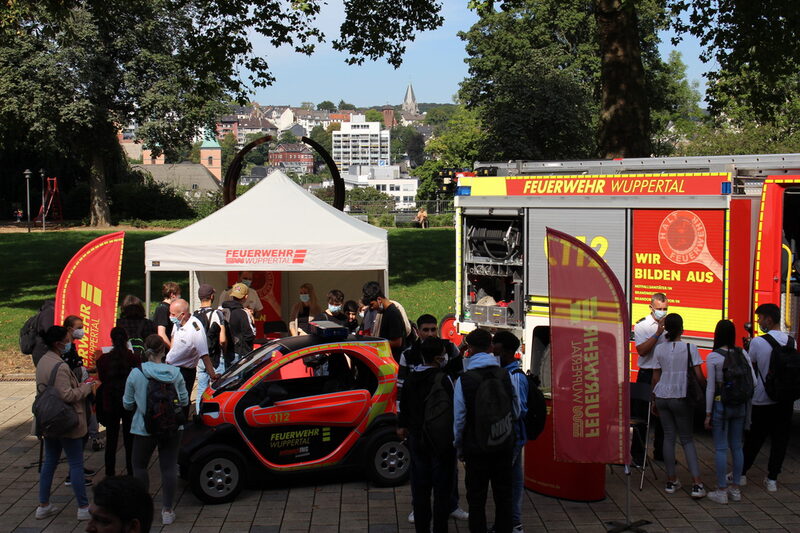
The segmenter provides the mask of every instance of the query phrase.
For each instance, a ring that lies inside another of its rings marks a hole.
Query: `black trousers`
[[[631,440],[631,454],[633,461],[640,465],[643,464],[644,454],[644,448],[643,444],[646,438],[646,424],[638,424],[634,426],[634,434]],[[659,417],[651,415],[650,422],[655,431],[655,435],[653,443],[653,456],[659,459],[663,457],[663,449],[664,433]],[[646,420],[647,416],[648,404],[647,402],[636,401],[632,403],[632,416],[636,416]],[[652,383],[653,369],[639,369],[637,377],[636,383]]]
[[[178,367],[180,372],[184,379],[189,399],[188,405],[183,408],[184,410],[185,419],[188,421],[190,420],[189,415],[190,408],[193,404],[191,397],[196,377],[196,368]]]
[[[781,469],[788,447],[793,411],[793,402],[784,402],[770,405],[752,405],[751,429],[746,432],[743,446],[744,460],[742,475],[745,475],[753,464],[767,436],[769,436],[771,441],[768,463],[768,478],[776,481]]]
[[[448,529],[448,524],[454,474],[453,461],[456,453],[454,449],[440,456],[433,455],[424,442],[421,435],[412,434],[409,438],[409,443],[411,455],[411,484],[413,507],[415,522],[415,528],[418,533],[446,533]],[[433,495],[433,507],[431,507],[431,495]],[[434,523],[431,530],[431,519]]]
[[[469,507],[469,529],[471,533],[485,533],[487,529],[486,506],[489,484],[491,484],[495,506],[495,519],[494,528],[497,533],[510,533],[512,529],[512,455],[511,451],[503,453],[474,455],[465,456],[465,479],[467,500]]]
[[[107,431],[106,435],[105,464],[106,476],[112,476],[116,474],[115,470],[116,466],[116,456],[118,448],[120,424],[122,427],[122,432],[125,455],[125,463],[127,475],[133,475],[133,470],[131,458],[133,438],[131,432],[131,427],[133,412],[123,410],[119,416],[113,416],[106,420],[105,426]]]

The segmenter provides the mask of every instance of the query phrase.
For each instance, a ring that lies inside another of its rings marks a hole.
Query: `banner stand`
[[[635,533],[646,533],[646,531],[640,527],[652,523],[647,520],[638,520],[634,522],[630,522],[630,500],[631,488],[630,486],[631,470],[629,465],[623,465],[626,480],[625,517],[625,522],[613,521],[606,522],[607,525],[612,527],[606,531],[609,533],[620,533],[624,531],[631,531]]]

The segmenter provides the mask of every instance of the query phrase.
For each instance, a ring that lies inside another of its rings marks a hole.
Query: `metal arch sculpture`
[[[244,156],[250,151],[257,146],[272,140],[271,135],[266,135],[247,144],[236,155],[230,165],[225,175],[223,183],[223,192],[224,206],[235,200],[237,194],[236,191],[242,167]],[[334,201],[333,206],[340,211],[344,211],[345,195],[345,187],[344,182],[335,163],[328,152],[318,143],[307,137],[303,136],[301,140],[316,150],[327,164],[334,182]]]

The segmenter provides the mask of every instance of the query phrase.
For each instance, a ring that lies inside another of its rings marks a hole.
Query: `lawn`
[[[106,232],[98,231],[52,231],[45,233],[0,233],[0,263],[4,266],[3,289],[0,293],[0,375],[33,371],[29,357],[20,354],[18,344],[18,331],[27,318],[37,311],[43,300],[53,299],[61,271],[69,260],[85,243]],[[391,298],[402,302],[412,320],[424,312],[440,317],[452,312],[454,299],[454,230],[447,228],[425,229],[389,229],[390,281]],[[120,295],[133,294],[144,296],[144,242],[162,236],[168,231],[126,231],[122,268]],[[188,287],[188,274],[153,272],[152,277],[152,289],[151,300],[158,302],[161,283],[170,279]]]

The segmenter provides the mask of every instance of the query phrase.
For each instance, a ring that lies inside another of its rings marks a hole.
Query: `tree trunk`
[[[91,155],[91,166],[89,174],[90,204],[90,225],[97,227],[106,227],[110,226],[111,220],[106,185],[105,162],[104,157],[107,153],[99,146],[95,146],[95,149]]]
[[[645,88],[644,70],[641,59],[636,10],[633,0],[594,0],[601,56],[601,98],[600,127],[598,144],[600,155],[605,158],[638,157],[648,157],[651,153],[649,108]]]

